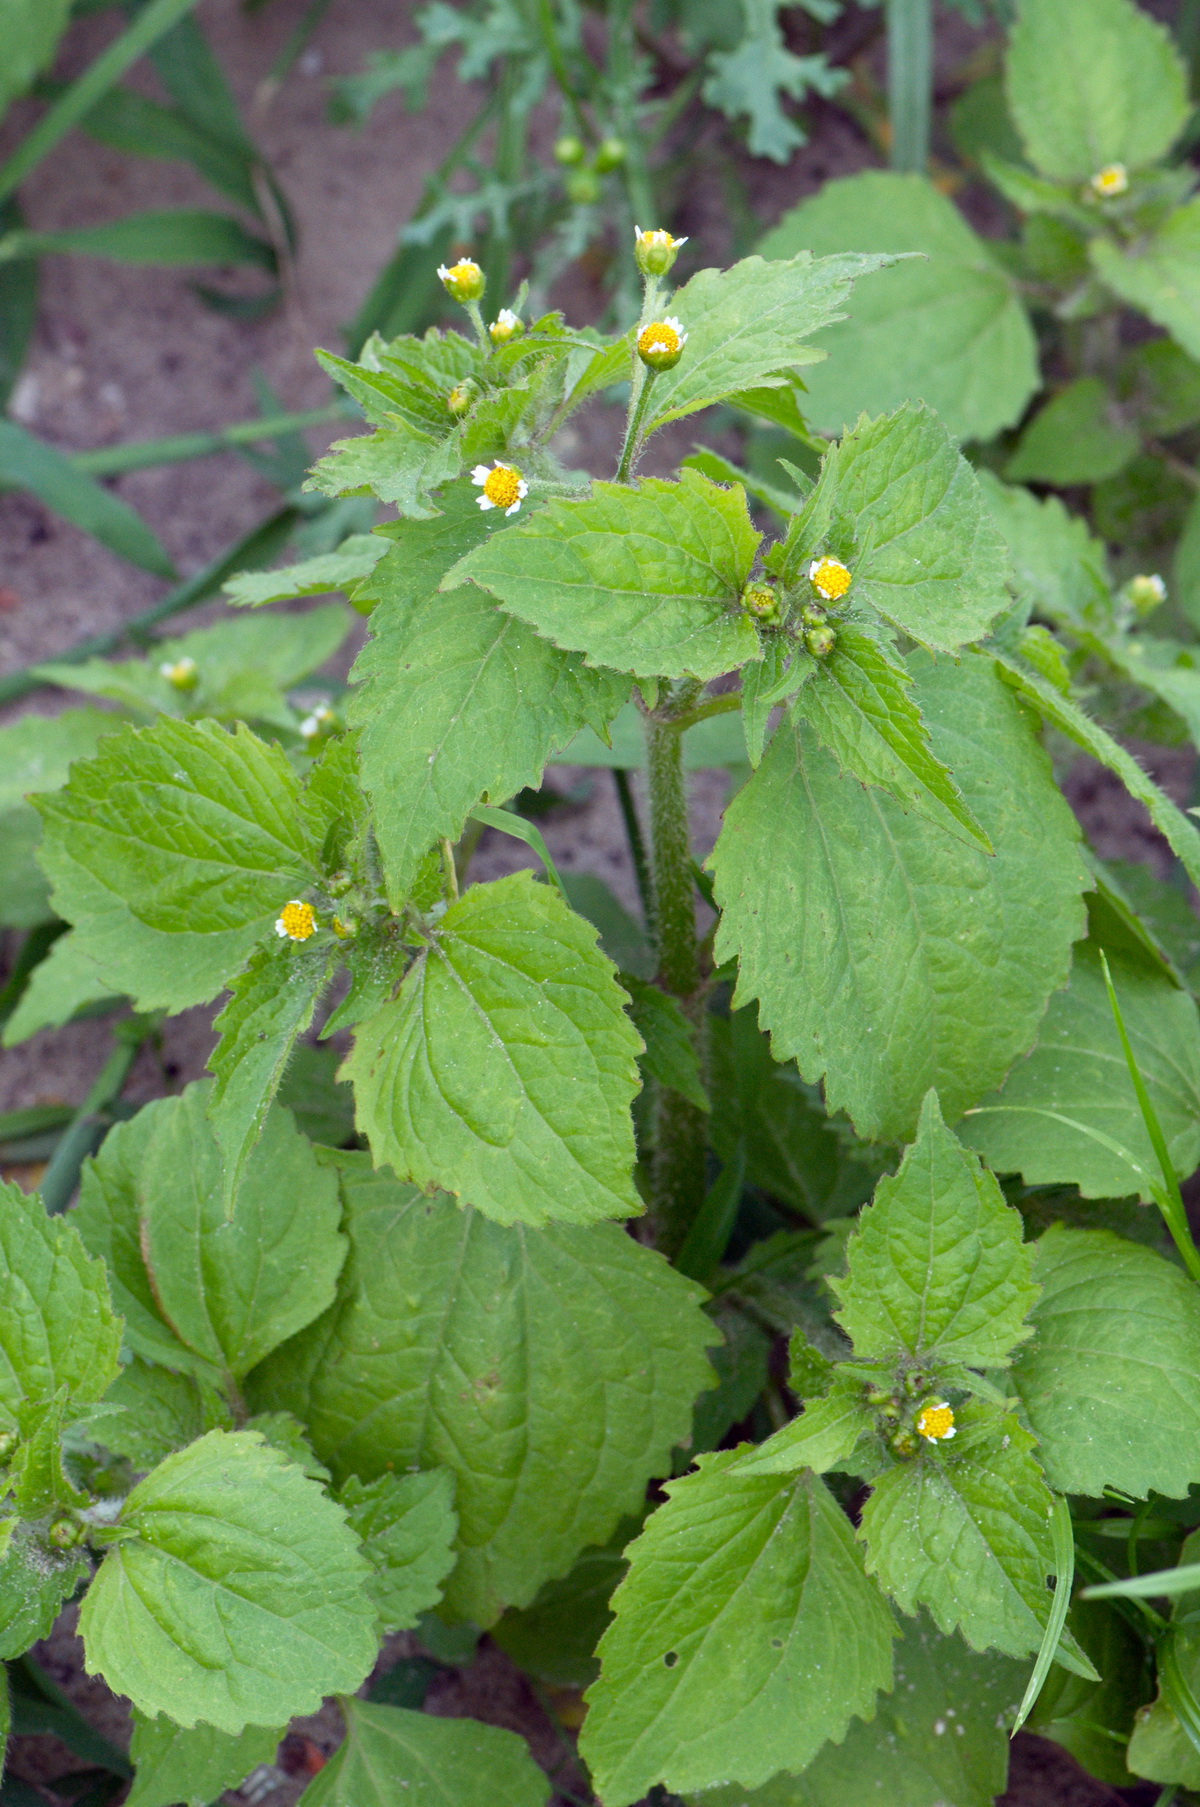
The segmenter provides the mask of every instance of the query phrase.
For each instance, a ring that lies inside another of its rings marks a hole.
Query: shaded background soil
[[[211,311],[191,290],[189,274],[62,257],[46,259],[35,347],[13,402],[16,417],[65,451],[225,426],[257,412],[254,375],[261,372],[288,410],[323,405],[330,391],[311,354],[314,344],[342,349],[342,324],[353,316],[418,201],[425,177],[454,140],[468,97],[445,64],[424,113],[410,114],[395,95],[378,108],[367,134],[329,126],[327,78],[359,71],[368,52],[412,41],[411,7],[388,0],[337,0],[298,66],[268,107],[255,102],[270,64],[304,12],[304,0],[282,0],[249,14],[233,0],[202,0],[197,13],[297,216],[301,242],[286,304],[269,319],[245,324]],[[19,493],[0,494],[0,670],[51,657],[85,634],[114,628],[158,600],[164,588]],[[126,475],[112,485],[159,533],[184,577],[195,572],[268,513],[276,493],[232,452],[199,461]],[[42,231],[94,224],[147,207],[212,205],[212,194],[188,166],[126,157],[71,134],[25,188],[29,224]],[[431,1712],[472,1715],[521,1732],[558,1785],[577,1795],[586,1786],[572,1765],[570,1732],[580,1720],[578,1696],[539,1696],[504,1654],[486,1642],[470,1666],[438,1676],[426,1703]],[[0,1056],[0,1108],[82,1100],[111,1046],[111,1026],[95,1020],[48,1033]],[[868,139],[843,109],[814,101],[807,109],[813,138],[785,168],[747,159],[744,175],[763,225],[827,179],[879,161]],[[633,910],[637,898],[610,775],[560,770],[553,780],[563,790],[588,777],[590,794],[549,814],[543,831],[562,866],[598,871]],[[1149,860],[1165,873],[1170,856],[1142,813],[1107,774],[1083,761],[1070,774],[1066,787],[1103,857]],[[1003,1807],[1089,1807],[1156,1800],[1153,1787],[1121,1797],[1085,1776],[1057,1746],[1020,1736]],[[126,1093],[136,1103],[176,1089],[203,1072],[212,1042],[210,1009],[172,1019],[157,1054],[143,1053]],[[333,1708],[295,1725],[274,1768],[238,1801],[289,1807],[340,1736]],[[129,1736],[124,1707],[84,1674],[70,1611],[38,1655],[48,1672],[115,1742]],[[673,227],[697,240],[704,261],[720,261],[731,249],[721,194],[701,155]],[[602,475],[611,470],[620,421],[601,403],[581,423],[564,454]],[[16,1739],[11,1773],[37,1786],[79,1765],[52,1737]],[[116,15],[107,12],[73,26],[57,74],[76,74],[115,33]],[[724,798],[724,777],[710,772],[693,780],[699,851],[712,844]],[[1192,802],[1194,755],[1146,749],[1147,762],[1179,803]],[[946,84],[981,42],[955,13],[938,21]],[[473,870],[486,877],[533,862],[514,842],[486,835]],[[596,315],[604,297],[577,268],[555,296],[578,322]],[[695,436],[692,422],[659,437],[649,469],[671,470]],[[12,148],[37,112],[22,103],[0,127],[0,154]],[[867,43],[880,15],[849,10],[846,42]],[[380,1662],[389,1667],[414,1653],[410,1635],[391,1640]],[[47,690],[20,708],[57,709],[68,699]],[[139,66],[126,81],[157,95],[152,74]],[[534,122],[544,148],[557,127],[550,113]],[[307,435],[315,457],[335,433]],[[213,607],[185,618],[190,627],[220,611]]]

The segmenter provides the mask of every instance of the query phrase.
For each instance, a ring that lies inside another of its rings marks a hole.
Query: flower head
[[[483,489],[483,494],[477,499],[479,507],[484,511],[500,507],[508,517],[519,511],[522,500],[528,495],[528,485],[518,469],[495,460],[491,469],[482,464],[476,466],[472,473],[472,482]]]
[[[945,1400],[937,1400],[927,1404],[917,1417],[916,1428],[920,1436],[931,1442],[947,1441],[956,1435],[954,1411]]]
[[[199,681],[199,670],[195,660],[186,656],[173,661],[165,661],[159,665],[159,673],[172,687],[181,692],[189,692],[195,689]]]
[[[310,904],[301,900],[291,900],[283,908],[274,928],[279,937],[301,942],[311,938],[317,927],[315,912]]]
[[[818,593],[826,602],[835,603],[841,600],[850,588],[852,580],[850,570],[839,560],[829,555],[811,561],[808,572],[809,580]]]
[[[682,246],[688,242],[687,237],[675,238],[665,229],[644,230],[635,226],[635,258],[639,268],[644,275],[661,276],[670,271]]]
[[[770,584],[759,582],[747,586],[743,591],[741,600],[743,609],[753,617],[769,625],[777,624],[780,619],[779,599],[777,593]]]
[[[1091,177],[1090,186],[1095,195],[1103,199],[1116,198],[1126,193],[1129,187],[1129,176],[1125,165],[1119,162],[1114,162],[1103,167]]]
[[[1138,574],[1130,579],[1128,585],[1128,596],[1138,614],[1147,614],[1164,602],[1167,596],[1167,586],[1161,575],[1156,574]]]
[[[662,320],[649,323],[639,334],[637,342],[638,355],[647,366],[656,371],[669,369],[678,363],[688,336],[677,317],[669,316]]]
[[[337,725],[338,718],[332,708],[326,704],[320,704],[299,724],[299,733],[306,742],[312,742],[333,732]]]
[[[438,275],[449,296],[463,304],[482,298],[486,284],[482,268],[470,258],[462,258],[450,267],[439,266]]]
[[[501,346],[524,333],[524,324],[519,315],[509,308],[502,308],[488,329],[493,345]]]

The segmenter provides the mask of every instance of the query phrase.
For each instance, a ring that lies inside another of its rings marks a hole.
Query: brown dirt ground
[[[340,324],[351,318],[419,197],[425,174],[447,150],[468,97],[448,71],[437,78],[428,110],[412,116],[395,96],[377,110],[369,135],[332,129],[326,119],[326,79],[359,70],[368,51],[412,41],[411,7],[388,0],[335,4],[295,72],[266,109],[254,105],[259,83],[304,10],[304,0],[283,0],[252,14],[231,0],[201,0],[198,14],[296,213],[302,239],[287,307],[251,325],[214,314],[191,292],[187,272],[139,269],[63,257],[46,260],[36,341],[14,410],[25,423],[66,451],[218,427],[256,413],[252,373],[263,373],[289,409],[320,406],[328,386],[310,355],[314,344],[341,349]],[[0,670],[52,656],[82,635],[112,628],[158,600],[164,588],[19,494],[0,494]],[[274,493],[231,453],[126,476],[112,485],[160,534],[184,576],[196,571],[268,512]],[[29,223],[46,230],[93,224],[143,208],[218,204],[188,166],[126,158],[76,134],[64,141],[25,188]],[[578,1724],[577,1698],[540,1699],[502,1652],[485,1642],[472,1665],[435,1683],[429,1710],[474,1716],[521,1731],[558,1785],[579,1794],[564,1725]],[[111,1032],[103,1022],[84,1022],[0,1055],[0,1108],[82,1098],[108,1051]],[[818,104],[810,108],[814,139],[784,168],[746,162],[749,193],[764,223],[827,179],[877,161],[863,135],[842,111]],[[554,855],[565,867],[597,870],[635,908],[632,877],[610,778],[599,772],[587,801],[560,809],[543,825]],[[1067,787],[1103,854],[1166,865],[1164,845],[1108,775],[1081,761]],[[1088,1778],[1056,1747],[1023,1735],[1016,1741],[1010,1786],[999,1807],[1110,1807],[1120,1797]],[[176,1089],[202,1072],[212,1043],[211,1011],[198,1009],[169,1023],[160,1055],[143,1055],[127,1091],[136,1102]],[[124,1706],[84,1673],[70,1611],[37,1655],[95,1722],[118,1741],[129,1736]],[[270,1776],[269,1807],[289,1807],[340,1735],[333,1707],[296,1724]],[[729,249],[717,180],[700,167],[672,225],[691,234],[710,261]],[[47,1782],[77,1764],[52,1738],[18,1740],[12,1771],[32,1782]],[[73,27],[58,73],[75,74],[114,33],[115,15],[103,14]],[[569,454],[600,473],[611,467],[617,423],[598,408]],[[717,773],[693,781],[698,851],[714,839],[726,783]],[[488,834],[477,857],[480,877],[532,863],[513,842]],[[1152,752],[1156,773],[1181,802],[1190,800],[1192,757]],[[952,14],[938,42],[945,68],[960,65],[979,40]],[[560,298],[577,320],[594,315],[600,295],[581,277],[563,284]],[[658,446],[651,469],[668,469],[691,447],[691,425]],[[36,109],[18,104],[0,129],[0,155],[18,140]],[[416,1648],[407,1634],[388,1643],[383,1667]],[[847,29],[860,41],[874,28],[869,15],[855,15]],[[56,708],[67,699],[50,691],[19,707]],[[128,80],[154,94],[154,78],[142,67]],[[550,117],[534,122],[540,143],[555,129]],[[315,457],[333,433],[308,435]],[[582,774],[564,770],[555,780],[565,789]]]

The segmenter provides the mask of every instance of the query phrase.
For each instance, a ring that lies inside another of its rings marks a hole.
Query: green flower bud
[[[828,617],[824,609],[810,602],[805,604],[801,610],[801,623],[806,628],[814,628],[823,626],[827,623]]]
[[[635,226],[635,259],[639,268],[644,275],[659,276],[667,274],[671,269],[682,246],[688,242],[686,237],[677,239],[664,229],[644,230]]]
[[[827,623],[808,629],[804,635],[804,641],[808,651],[816,658],[827,658],[836,645],[836,637],[833,630]]]
[[[454,417],[460,417],[468,412],[482,392],[480,386],[473,378],[465,377],[447,395],[446,404],[448,410]]]
[[[486,281],[481,267],[470,258],[462,258],[451,267],[439,266],[438,275],[447,293],[455,300],[464,304],[481,299],[485,291]]]
[[[584,143],[576,136],[567,134],[560,137],[555,143],[553,153],[556,161],[563,165],[572,166],[582,162],[586,153]]]
[[[655,371],[671,369],[680,361],[688,336],[678,319],[670,315],[661,320],[651,322],[642,329],[637,340],[637,351],[644,364]]]
[[[518,314],[507,308],[502,308],[494,321],[490,323],[488,330],[493,345],[501,346],[522,335],[525,329],[524,323]]]
[[[624,140],[614,136],[605,138],[599,146],[594,161],[594,168],[600,173],[605,173],[620,166],[626,160],[627,150]]]
[[[741,600],[743,609],[754,618],[768,625],[777,625],[780,619],[779,597],[773,587],[766,583],[755,583],[747,586],[743,592]]]
[[[57,1520],[51,1525],[47,1534],[47,1539],[53,1549],[64,1550],[72,1548],[82,1542],[83,1532],[82,1527],[73,1519],[64,1517]]]
[[[919,1442],[915,1433],[909,1427],[903,1427],[894,1434],[889,1440],[889,1446],[898,1457],[905,1460],[912,1460],[919,1452]]]
[[[595,203],[599,198],[601,190],[600,181],[594,170],[587,168],[579,168],[572,171],[567,180],[566,187],[569,200],[578,205],[589,205]]]
[[[1131,578],[1127,586],[1128,597],[1138,615],[1145,615],[1157,608],[1167,599],[1167,589],[1164,579],[1158,574],[1139,574]]]
[[[165,661],[159,665],[159,673],[176,690],[182,693],[189,693],[197,688],[199,681],[199,669],[195,660],[186,656],[174,661]]]

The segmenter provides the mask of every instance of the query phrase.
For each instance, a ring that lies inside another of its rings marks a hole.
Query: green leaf
[[[184,1447],[213,1428],[234,1428],[229,1408],[211,1383],[152,1364],[135,1354],[124,1366],[104,1396],[104,1404],[121,1408],[97,1420],[93,1435],[106,1448],[126,1457],[140,1471],[148,1470],[174,1451]]]
[[[0,1414],[11,1427],[22,1415],[22,1407],[48,1404],[62,1392],[74,1403],[98,1400],[117,1373],[122,1326],[112,1309],[104,1262],[90,1258],[74,1222],[46,1215],[39,1197],[11,1183],[0,1187]]]
[[[135,1709],[133,1735],[130,1753],[136,1765],[136,1777],[128,1798],[137,1807],[206,1807],[245,1780],[256,1767],[273,1763],[285,1727],[250,1726],[236,1737],[202,1724],[186,1730],[166,1718],[148,1718]]]
[[[765,640],[762,660],[745,666],[742,677],[742,722],[747,753],[752,767],[760,765],[773,710],[797,691],[815,672],[817,661],[780,635]]]
[[[80,1203],[74,1215],[85,1244],[108,1264],[131,1346],[145,1357],[211,1379],[227,1375],[239,1380],[276,1346],[311,1322],[332,1302],[347,1246],[340,1234],[336,1176],[320,1165],[286,1113],[275,1106],[247,1163],[244,1179],[227,1214],[220,1156],[206,1109],[210,1087],[195,1083],[180,1097],[149,1104],[129,1123],[116,1127],[84,1173]]]
[[[924,1604],[944,1634],[958,1629],[972,1649],[995,1648],[1017,1657],[1038,1649],[1053,1602],[1046,1582],[1055,1567],[1050,1521],[1053,1500],[1033,1452],[1036,1442],[1003,1408],[975,1403],[956,1409],[956,1442],[925,1446],[914,1460],[898,1464],[878,1480],[863,1510],[860,1534],[867,1547],[867,1567],[907,1614]]]
[[[345,1699],[340,1703],[347,1727],[347,1738],[301,1796],[305,1807],[392,1807],[400,1799],[409,1807],[491,1807],[499,1798],[508,1807],[546,1807],[551,1783],[532,1758],[525,1740],[512,1732],[465,1717],[441,1718],[421,1712]]]
[[[853,1375],[837,1375],[825,1397],[806,1403],[802,1414],[740,1458],[737,1473],[755,1475],[790,1474],[804,1468],[820,1474],[836,1469],[854,1472],[852,1458],[861,1438],[874,1428],[875,1416],[865,1405],[862,1379]]]
[[[363,1550],[374,1572],[365,1585],[375,1605],[383,1632],[410,1629],[441,1597],[443,1583],[456,1562],[454,1543],[458,1523],[453,1508],[453,1478],[444,1468],[425,1473],[384,1474],[368,1484],[350,1475],[339,1492],[339,1502],[347,1508],[349,1525],[361,1539]]]
[[[336,653],[345,640],[353,618],[344,606],[337,603],[295,614],[279,614],[242,619],[233,618],[157,644],[151,666],[156,670],[161,663],[191,658],[196,666],[197,687],[185,700],[191,714],[229,718],[264,719],[289,727],[296,719],[278,696],[307,678]]]
[[[853,1721],[842,1744],[826,1744],[800,1776],[782,1774],[749,1795],[728,1785],[697,1797],[692,1807],[860,1807],[867,1802],[887,1802],[889,1807],[990,1807],[1006,1786],[1009,1745],[1006,1729],[1023,1686],[1024,1666],[994,1653],[976,1655],[956,1637],[944,1638],[924,1616],[905,1622],[894,1653],[895,1685],[890,1695],[881,1695],[873,1722]]]
[[[335,1148],[344,1147],[354,1140],[353,1101],[352,1087],[337,1078],[341,1057],[334,1047],[317,1048],[302,1043],[295,1050],[279,1091],[278,1101],[291,1112],[299,1128],[310,1140]]]
[[[162,105],[128,89],[119,87],[111,89],[81,122],[89,136],[126,154],[191,162],[212,185],[249,210],[262,214],[255,186],[255,157],[195,125],[183,112]]]
[[[47,956],[36,966],[3,1032],[3,1046],[9,1047],[17,1045],[42,1028],[61,1026],[83,1008],[113,998],[120,988],[104,979],[74,931],[56,939]],[[214,982],[214,990],[223,982],[218,977]]]
[[[134,264],[168,265],[218,264],[250,265],[269,270],[275,269],[275,252],[267,241],[250,232],[232,216],[196,209],[150,210],[92,227],[47,232],[17,231],[9,235],[5,244],[9,255],[31,257],[57,253],[75,253]]]
[[[507,1228],[371,1171],[366,1156],[342,1156],[351,1252],[333,1310],[266,1362],[248,1383],[256,1409],[290,1409],[308,1425],[316,1448],[339,1479],[445,1466],[455,1475],[459,1563],[447,1586],[447,1611],[488,1626],[507,1604],[528,1605],[546,1579],[566,1572],[584,1547],[605,1542],[622,1516],[642,1509],[647,1479],[670,1472],[670,1450],[688,1432],[694,1395],[714,1380],[702,1350],[716,1338],[697,1289],[616,1225]]]
[[[92,756],[102,735],[119,725],[110,712],[90,708],[68,709],[55,716],[27,715],[0,728],[0,811],[7,811],[23,801],[31,791],[53,790],[66,781],[71,762]]]
[[[1058,497],[1037,498],[1027,490],[1003,485],[991,471],[978,473],[982,495],[1008,547],[1017,595],[1039,614],[1058,625],[1077,627],[1110,619],[1112,589],[1104,544],[1089,533],[1085,520],[1068,512]]]
[[[278,1726],[297,1713],[315,1712],[326,1693],[355,1691],[375,1663],[374,1612],[363,1588],[368,1569],[340,1507],[255,1433],[212,1431],[186,1449],[170,1456],[128,1495],[117,1524],[126,1535],[107,1554],[84,1602],[79,1622],[88,1667],[149,1717],[163,1712],[187,1729],[201,1720],[235,1737],[249,1724]]]
[[[525,1672],[557,1686],[584,1688],[596,1679],[600,1668],[594,1652],[612,1617],[608,1601],[627,1568],[623,1552],[629,1528],[626,1522],[605,1548],[585,1551],[565,1578],[547,1582],[527,1609],[509,1611],[491,1630],[490,1636]]]
[[[225,1198],[230,1202],[239,1187],[298,1037],[310,1028],[317,1004],[328,984],[338,957],[329,951],[306,955],[288,941],[279,941],[256,949],[246,969],[230,982],[231,998],[214,1024],[221,1037],[208,1062],[215,1079],[208,1112],[223,1157]]]
[[[50,510],[97,539],[122,558],[164,579],[178,576],[169,554],[159,539],[132,509],[70,462],[68,458],[11,419],[0,419],[0,487],[29,491]]]
[[[397,416],[386,430],[333,443],[328,453],[314,465],[304,488],[332,496],[372,493],[381,501],[395,504],[404,516],[417,519],[431,519],[439,512],[431,494],[442,484],[457,477],[462,463],[457,438],[437,438],[404,423]]]
[[[1034,1339],[1017,1359],[1012,1378],[1042,1448],[1042,1458],[1050,1483],[1063,1491],[1100,1497],[1108,1486],[1140,1498],[1152,1491],[1178,1497],[1200,1476],[1196,1453],[1200,1426],[1200,1305],[1194,1285],[1160,1255],[1104,1231],[1070,1230],[1055,1224],[1034,1245],[1034,1273],[1043,1290],[1032,1316]]]
[[[1125,249],[1103,237],[1092,239],[1089,249],[1095,272],[1120,300],[1135,308],[1166,329],[1190,355],[1200,358],[1200,196],[1173,210],[1158,231]]]
[[[1181,130],[1189,112],[1186,73],[1168,31],[1131,0],[1023,0],[1009,43],[1006,65],[1007,102],[1031,161],[1044,175],[1070,182],[1086,182],[1103,167],[1116,161],[1136,170],[1164,156]]]
[[[88,1558],[80,1551],[60,1552],[48,1547],[29,1525],[19,1525],[9,1539],[0,1562],[0,1658],[10,1659],[21,1655],[38,1641],[50,1635],[63,1604],[89,1574]],[[7,1685],[0,1688],[7,1704]]]
[[[855,254],[815,258],[806,250],[782,263],[750,256],[726,271],[700,270],[671,299],[670,311],[678,316],[689,336],[682,359],[673,369],[655,376],[645,416],[646,432],[745,390],[790,385],[795,367],[817,363],[824,355],[811,344],[812,336],[841,317],[855,279],[892,261],[885,256]]]
[[[646,478],[636,489],[598,482],[587,500],[551,501],[526,521],[495,536],[463,558],[441,582],[445,590],[471,579],[496,596],[505,608],[562,648],[585,653],[590,663],[643,676],[713,678],[758,656],[758,637],[752,622],[737,606],[760,544],[740,488],[728,491],[689,469],[678,483]]]
[[[858,279],[846,319],[821,334],[830,359],[805,373],[804,410],[819,432],[838,434],[862,412],[880,415],[911,399],[928,402],[956,438],[986,440],[1019,419],[1038,384],[1036,344],[1030,322],[1012,280],[952,202],[923,175],[870,171],[824,184],[819,193],[788,213],[760,244],[765,257],[788,257],[802,244],[819,254],[865,250],[920,254]]]
[[[570,911],[558,894],[523,872],[470,890],[448,909],[410,970],[396,999],[359,1027],[344,1073],[355,1085],[357,1121],[379,1161],[388,1161],[400,1176],[454,1193],[500,1222],[588,1221],[637,1214],[643,1207],[632,1181],[634,1146],[629,1107],[636,1089],[640,1039],[623,1012],[624,995],[590,925]]]
[[[899,802],[953,833],[965,832],[968,839],[991,854],[992,844],[970,812],[952,775],[931,749],[927,727],[909,693],[912,680],[906,668],[889,657],[877,641],[848,624],[838,628],[835,646],[800,690],[793,713],[808,722],[845,775],[885,790]]]
[[[811,552],[831,551],[852,568],[851,602],[867,602],[896,627],[931,649],[952,651],[984,635],[997,615],[1009,605],[1005,547],[984,503],[978,480],[935,414],[922,404],[909,404],[892,415],[860,422],[826,457],[819,486],[805,515],[795,517],[784,553],[790,573],[798,577]]]
[[[676,1000],[654,985],[627,973],[621,973],[620,981],[630,998],[630,1015],[645,1046],[642,1062],[644,1070],[661,1084],[679,1093],[705,1112],[710,1110],[710,1102],[702,1080],[694,1031]]]
[[[317,874],[317,851],[300,806],[299,784],[283,753],[242,728],[231,734],[211,723],[180,723],[163,717],[149,729],[120,728],[104,739],[95,759],[75,764],[68,786],[36,802],[46,827],[40,860],[52,881],[55,910],[77,924],[81,945],[112,992],[128,991],[145,1008],[181,1009],[212,997],[245,959],[290,896],[310,885]]]
[[[443,595],[387,596],[394,572],[398,588],[412,582],[399,546],[370,580],[378,600],[372,620],[373,637],[354,668],[361,685],[351,704],[351,720],[361,727],[360,752],[363,783],[375,805],[374,825],[393,898],[398,903],[409,892],[421,858],[437,838],[459,839],[469,812],[485,798],[499,804],[525,787],[538,787],[547,759],[587,722],[601,734],[628,696],[629,682],[612,672],[588,670],[578,656],[560,652],[470,584]]]
[[[1014,482],[1038,481],[1063,486],[1098,482],[1117,474],[1135,457],[1141,447],[1138,431],[1121,420],[1116,399],[1100,377],[1083,377],[1054,394],[1023,431],[1015,451],[1005,467],[1005,477]]]
[[[701,1457],[698,1472],[667,1485],[668,1503],[653,1513],[641,1537],[627,1550],[631,1570],[611,1602],[617,1617],[601,1642],[602,1676],[589,1692],[589,1712],[579,1745],[607,1807],[628,1807],[659,1781],[675,1793],[731,1779],[753,1788],[782,1768],[801,1771],[827,1739],[841,1740],[852,1716],[871,1717],[876,1690],[890,1686],[893,1625],[887,1606],[865,1578],[849,1522],[816,1476],[758,1477],[733,1473],[737,1451]]]
[[[847,1109],[863,1137],[897,1139],[911,1136],[925,1092],[933,1085],[951,1122],[995,1083],[1035,1037],[1048,995],[1066,979],[1071,943],[1084,927],[1079,893],[1089,881],[1077,849],[1077,831],[1028,720],[981,657],[955,663],[914,657],[915,689],[936,755],[953,771],[969,808],[998,850],[990,858],[900,807],[888,796],[845,780],[807,728],[781,725],[751,782],[732,801],[711,860],[722,917],[716,951],[719,962],[740,957],[737,1003],[756,997],[777,1059],[793,1058],[810,1082],[824,1076],[829,1109]]]
[[[10,101],[26,92],[33,82],[53,61],[59,40],[68,22],[71,9],[70,0],[52,0],[48,6],[38,0],[5,0],[0,10],[5,50],[3,68],[0,72],[0,117]]]
[[[747,117],[747,147],[752,155],[770,157],[778,163],[788,162],[794,149],[807,141],[807,134],[782,108],[781,95],[801,100],[810,89],[829,99],[846,83],[845,72],[831,67],[823,54],[799,57],[787,48],[778,16],[784,0],[751,0],[742,9],[744,35],[731,48],[711,52],[707,63],[710,71],[702,90],[705,101],[734,121]]]
[[[387,541],[374,534],[350,534],[333,552],[323,553],[298,563],[264,572],[243,572],[222,586],[234,606],[255,608],[292,598],[350,590],[367,577],[388,551]]]
[[[970,1110],[959,1127],[963,1140],[979,1151],[997,1172],[1021,1172],[1029,1185],[1077,1184],[1085,1197],[1104,1198],[1135,1194],[1149,1201],[1161,1181],[1159,1167],[1143,1121],[1109,1003],[1097,951],[1089,943],[1078,947],[1068,989],[1051,998],[1037,1047],[1015,1067],[1000,1090]],[[1133,1048],[1178,1173],[1189,1175],[1200,1160],[1200,1020],[1194,1000],[1149,963],[1113,954],[1109,963]]]
[[[936,1094],[930,1091],[923,1104],[917,1134],[895,1177],[880,1179],[872,1205],[862,1213],[847,1247],[847,1276],[829,1280],[842,1306],[836,1314],[859,1359],[910,1356],[916,1364],[951,1363],[984,1369],[1007,1366],[1013,1348],[1030,1335],[1024,1321],[1037,1296],[1020,1214],[1007,1204],[995,1179],[944,1125]]]

